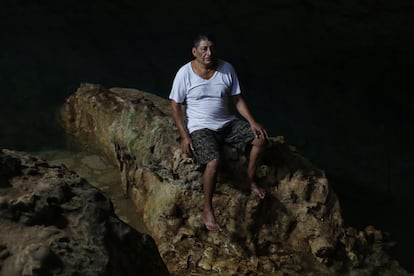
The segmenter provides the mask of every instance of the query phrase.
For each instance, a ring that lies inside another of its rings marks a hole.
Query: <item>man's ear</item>
[[[192,53],[195,58],[196,52],[196,48],[193,47],[192,49]]]

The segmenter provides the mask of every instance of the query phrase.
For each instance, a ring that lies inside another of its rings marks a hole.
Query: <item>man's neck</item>
[[[216,60],[210,64],[204,64],[196,60],[193,60],[192,63],[193,68],[196,73],[197,74],[201,77],[205,79],[208,79],[212,77],[218,66],[218,61]]]
[[[216,58],[213,62],[212,62],[209,64],[205,64],[201,62],[197,61],[199,60],[194,59],[193,62],[195,63],[193,63],[197,68],[197,69],[205,71],[211,71],[211,70],[215,71],[217,69],[218,61]]]

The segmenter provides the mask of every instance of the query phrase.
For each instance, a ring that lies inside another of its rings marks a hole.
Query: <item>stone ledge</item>
[[[267,196],[263,201],[240,190],[239,185],[243,178],[247,158],[230,148],[226,148],[225,163],[220,174],[214,201],[217,221],[226,227],[223,233],[212,233],[205,230],[201,221],[202,203],[201,172],[192,159],[182,154],[179,145],[179,135],[169,112],[169,101],[139,90],[118,88],[106,89],[100,85],[83,84],[65,103],[61,111],[62,124],[68,133],[85,149],[96,149],[113,159],[118,165],[121,175],[123,192],[132,198],[171,273],[178,275],[185,273],[222,274],[226,275],[255,273],[262,274],[315,274],[330,275],[339,272],[368,274],[379,269],[389,273],[403,272],[396,262],[390,259],[384,249],[387,244],[377,230],[373,229],[360,231],[344,226],[339,201],[322,170],[318,169],[295,148],[284,143],[281,137],[272,139],[257,171],[258,182],[267,189]]]

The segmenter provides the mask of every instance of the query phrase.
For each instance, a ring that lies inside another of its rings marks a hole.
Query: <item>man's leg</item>
[[[242,188],[250,189],[262,199],[264,198],[265,194],[264,189],[257,185],[254,178],[259,159],[261,154],[264,150],[267,143],[266,139],[255,137],[255,135],[252,131],[250,125],[245,121],[239,120],[235,120],[230,123],[227,129],[225,129],[225,136],[226,134],[225,142],[229,143],[234,145],[241,150],[245,150],[247,142],[248,144],[249,142],[252,146],[249,157],[249,161],[247,171],[247,182],[242,184]]]
[[[219,164],[219,159],[215,159],[207,163],[203,176],[204,201],[203,220],[205,225],[208,230],[213,231],[222,231],[221,227],[217,223],[215,218],[212,204],[212,200],[215,189],[216,184],[217,172]]]
[[[211,231],[222,231],[221,227],[217,223],[215,219],[212,203],[213,195],[215,191],[218,168],[220,155],[219,142],[217,139],[216,133],[207,129],[201,129],[192,133],[191,136],[194,148],[194,153],[198,163],[205,164],[205,168],[203,176],[204,205],[203,214],[203,221],[207,229]]]
[[[248,184],[253,192],[257,194],[259,198],[263,199],[265,197],[265,193],[264,189],[257,185],[254,179],[255,175],[256,167],[257,169],[259,159],[261,155],[265,148],[266,143],[267,141],[263,139],[255,138],[252,142],[252,148],[250,152],[250,156],[248,166],[247,172],[248,178]]]

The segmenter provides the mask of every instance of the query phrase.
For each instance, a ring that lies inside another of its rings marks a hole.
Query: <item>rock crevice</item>
[[[168,275],[168,271],[161,258],[152,238],[145,234],[141,234],[121,221],[115,216],[111,201],[101,192],[64,166],[51,165],[36,157],[23,153],[4,149],[0,151],[0,176],[9,185],[0,187],[0,275],[136,275],[136,270],[145,270],[150,275]]]

